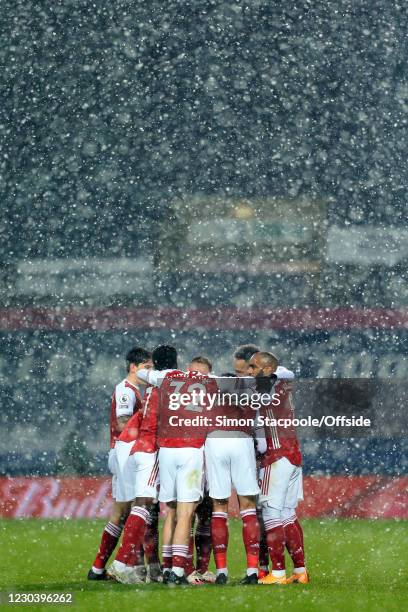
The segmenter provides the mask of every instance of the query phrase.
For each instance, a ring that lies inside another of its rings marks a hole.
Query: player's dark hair
[[[174,347],[167,345],[160,345],[154,349],[152,353],[152,357],[153,365],[156,370],[175,369],[178,367],[177,360],[177,351]]]
[[[253,344],[245,344],[247,345],[242,345],[237,348],[234,354],[234,358],[237,359],[241,359],[247,362],[249,362],[249,361],[254,354],[260,351],[259,347]]]
[[[138,365],[147,361],[151,360],[152,356],[151,352],[141,347],[136,346],[130,349],[126,355],[126,360],[127,370],[129,373],[130,365],[133,364]]]
[[[193,358],[192,358],[190,362],[191,363],[195,362],[200,364],[205,365],[208,367],[210,372],[212,371],[212,362],[207,358],[203,356],[197,356]]]

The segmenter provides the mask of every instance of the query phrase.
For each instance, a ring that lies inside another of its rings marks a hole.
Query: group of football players
[[[135,346],[126,355],[127,375],[114,389],[111,406],[109,468],[112,473],[112,511],[103,532],[99,549],[88,575],[89,580],[113,579],[126,584],[157,582],[173,585],[226,584],[228,580],[228,511],[232,493],[236,491],[242,523],[242,534],[246,555],[247,570],[241,584],[287,585],[291,583],[308,584],[309,576],[305,566],[303,531],[296,514],[297,502],[303,498],[301,452],[294,427],[290,425],[294,411],[292,389],[293,372],[280,365],[275,355],[251,344],[238,347],[233,356],[234,372],[214,376],[209,358],[195,356],[184,371],[179,369],[176,348],[162,344],[151,351]],[[266,402],[259,406],[254,420],[251,406],[241,406],[239,402],[221,401],[214,408],[221,419],[205,419],[205,426],[191,426],[195,419],[181,418],[207,413],[208,407],[184,400],[176,427],[170,427],[175,409],[169,404],[168,397],[188,398],[201,389],[213,392],[243,390],[248,394],[262,391]],[[160,504],[166,509],[161,538],[161,560],[159,552],[159,524]],[[293,571],[287,576],[285,566],[285,548],[292,559]],[[107,570],[106,565],[124,532],[114,560]],[[212,551],[217,573],[208,571]]]

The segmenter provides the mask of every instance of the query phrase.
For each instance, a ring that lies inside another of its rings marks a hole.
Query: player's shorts
[[[135,497],[143,497],[153,499],[157,501],[158,497],[159,483],[159,468],[158,453],[137,452],[130,456],[131,467],[135,481]]]
[[[287,458],[283,457],[277,461],[261,469],[259,474],[261,490],[258,500],[259,505],[266,505],[281,510],[285,507],[290,508],[296,508],[299,500],[303,500],[303,489],[302,468],[291,464]]]
[[[209,435],[205,444],[205,456],[210,496],[214,499],[228,499],[231,495],[233,486],[239,495],[248,496],[258,495],[259,489],[257,477],[254,444],[252,437],[248,436],[242,437],[231,437],[221,438]]]
[[[158,460],[157,453],[148,453],[138,452],[131,455],[130,452],[135,442],[126,443],[128,442],[116,441],[116,492],[115,499],[119,502],[127,502],[131,501],[137,497],[145,497],[157,499],[158,493]]]
[[[115,498],[117,502],[131,502],[135,497],[135,485],[134,478],[131,467],[130,456],[130,452],[134,443],[135,442],[129,442],[117,441],[115,446],[116,464],[116,491]]]
[[[159,502],[166,502],[175,501],[182,502],[197,502],[203,497],[203,464],[204,452],[203,447],[199,448],[173,448],[163,447],[159,449],[159,460],[160,482]]]

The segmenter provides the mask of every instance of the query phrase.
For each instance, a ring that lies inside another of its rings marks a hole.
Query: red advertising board
[[[43,478],[22,478],[0,478],[0,518],[104,518],[108,517],[112,501],[110,493],[111,487],[109,478],[59,478],[55,477]],[[325,476],[313,477],[309,476],[304,478],[304,500],[299,507],[299,516],[309,518],[317,517],[368,518],[389,518],[408,519],[408,477],[395,478],[374,476]],[[232,499],[229,512],[233,516],[238,515],[236,499]]]

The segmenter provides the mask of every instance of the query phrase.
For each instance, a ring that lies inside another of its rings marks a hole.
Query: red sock
[[[191,528],[190,535],[188,549],[188,551],[185,563],[185,575],[187,576],[194,572],[194,565],[193,561],[194,549],[194,538],[193,531]]]
[[[212,546],[210,525],[204,526],[206,525],[201,526],[200,523],[197,527],[195,534],[195,544],[197,556],[197,570],[203,575],[208,569],[209,564],[211,555]]]
[[[259,559],[260,526],[259,525],[255,508],[250,509],[239,512],[240,513],[243,523],[242,535],[246,552],[247,564],[247,568],[254,568],[258,569]]]
[[[162,552],[163,570],[171,570],[172,566],[172,546],[170,545],[162,545]]]
[[[100,546],[96,557],[93,563],[94,568],[103,569],[115,548],[120,538],[122,528],[110,522],[105,526],[103,533]]]
[[[188,553],[189,545],[182,545],[172,544],[172,567],[174,568],[176,567],[185,569],[183,570],[186,575],[186,562]]]
[[[259,561],[259,566],[265,568],[269,567],[269,556],[267,543],[266,538],[266,533],[262,515],[262,510],[257,508],[257,516],[260,527],[260,538]]]
[[[149,564],[154,564],[159,563],[158,542],[159,542],[158,531],[158,515],[157,508],[155,507],[149,511],[149,518],[145,533],[144,542],[144,552],[146,557]]]
[[[144,539],[149,512],[146,508],[138,506],[134,506],[126,522],[124,530],[123,540],[115,559],[128,565],[136,565],[141,545]]]
[[[285,564],[284,552],[285,548],[285,531],[281,519],[271,519],[269,520],[265,520],[265,525],[267,542],[269,554],[272,562],[272,570],[285,570]]]
[[[292,559],[295,568],[300,567],[305,567],[305,558],[303,544],[303,531],[297,519],[294,521],[289,519],[291,522],[284,521],[284,530],[286,547]]]
[[[217,569],[222,569],[227,567],[227,552],[229,536],[227,518],[228,520],[228,514],[224,512],[213,512],[211,519],[211,534],[215,563]]]
[[[297,527],[300,533],[301,537],[301,541],[303,550],[304,550],[304,538],[303,529],[298,519],[297,517],[294,523]]]

